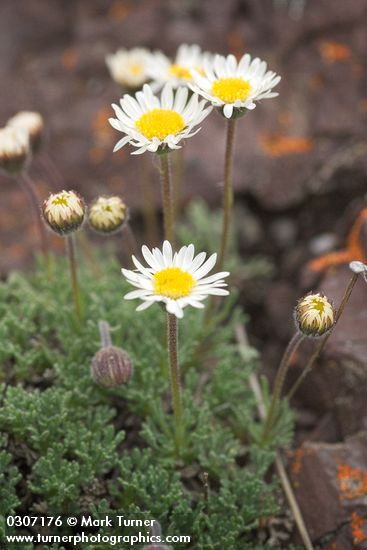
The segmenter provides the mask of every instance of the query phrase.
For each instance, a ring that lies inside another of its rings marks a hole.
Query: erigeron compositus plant
[[[142,248],[142,254],[149,267],[145,267],[133,256],[132,260],[136,267],[137,271],[122,269],[123,274],[129,283],[138,288],[124,296],[126,300],[141,299],[142,303],[137,308],[137,312],[149,308],[153,303],[162,302],[167,310],[167,346],[171,377],[172,403],[175,417],[176,433],[176,448],[178,453],[182,443],[183,434],[180,373],[178,357],[178,325],[177,320],[183,317],[185,307],[190,306],[197,308],[204,308],[203,301],[210,295],[227,295],[226,284],[224,280],[230,273],[222,272],[207,276],[216,263],[217,254],[213,254],[206,261],[206,253],[202,252],[195,256],[194,245],[184,246],[177,252],[173,252],[171,244],[165,240],[162,249],[154,248],[151,252],[145,244]]]
[[[292,398],[306,377],[312,369],[316,361],[320,356],[326,345],[349,300],[358,279],[361,274],[366,281],[367,266],[361,262],[357,261],[354,261],[349,264],[350,269],[354,273],[348,283],[339,306],[336,312],[334,324],[331,328],[320,341],[314,352],[311,356],[302,372],[287,394],[288,400]]]
[[[15,115],[8,120],[7,125],[9,127],[22,129],[27,132],[29,139],[30,144],[33,154],[37,152],[41,144],[42,137],[44,129],[44,123],[43,118],[40,113],[32,111],[20,111]]]
[[[121,231],[123,235],[128,255],[136,253],[137,248],[135,238],[129,223],[129,209],[121,197],[116,196],[102,196],[93,201],[88,210],[88,221],[91,228],[98,233],[102,235],[111,235]]]
[[[86,208],[83,198],[74,191],[62,191],[55,194],[51,194],[48,199],[43,202],[42,210],[44,219],[49,227],[58,234],[66,237],[66,247],[69,260],[74,302],[76,314],[79,321],[81,321],[82,315],[82,305],[77,270],[76,255],[75,232],[81,227],[85,217]]]
[[[48,242],[45,228],[42,222],[38,195],[34,184],[27,172],[27,168],[31,160],[31,151],[30,130],[14,123],[8,125],[0,130],[0,168],[9,175],[14,178],[19,182],[28,198],[34,213],[38,229],[42,252],[45,258],[49,277],[50,279],[50,264]]]
[[[267,443],[278,417],[280,400],[286,377],[292,358],[302,341],[307,337],[319,338],[331,331],[335,323],[335,313],[333,305],[326,296],[319,293],[310,293],[298,301],[295,310],[295,319],[297,330],[288,345],[284,353],[279,366],[274,383],[271,401],[266,414],[262,436],[262,444]]]
[[[128,91],[135,91],[141,88],[149,79],[148,69],[151,63],[152,54],[147,48],[133,48],[129,50],[125,49],[120,49],[113,54],[106,55],[106,62],[112,78],[125,89]]]
[[[92,360],[91,373],[94,380],[97,384],[104,388],[110,388],[125,384],[130,380],[133,370],[132,362],[129,355],[122,349],[112,345],[109,326],[106,321],[100,321],[98,325],[101,339],[101,348],[94,356]]]
[[[150,84],[154,91],[160,90],[167,82],[175,89],[181,86],[187,86],[193,80],[193,71],[203,72],[204,59],[211,59],[212,55],[208,52],[203,52],[199,46],[195,44],[190,45],[186,44],[181,44],[172,60],[162,52],[153,52],[148,68],[148,73],[152,81]],[[176,212],[179,212],[183,169],[183,165],[184,147],[175,152],[174,156],[173,185],[173,190]]]
[[[136,93],[134,98],[126,94],[120,101],[120,106],[113,105],[117,118],[109,118],[110,124],[116,129],[126,134],[115,146],[114,151],[117,151],[128,143],[138,149],[131,154],[141,154],[147,151],[159,154],[164,220],[165,238],[174,243],[174,204],[168,151],[181,148],[180,142],[196,134],[201,129],[197,127],[211,111],[211,107],[205,107],[207,100],[199,100],[199,96],[195,93],[188,99],[189,92],[187,87],[178,88],[174,94],[171,84],[166,84],[162,91],[160,98],[154,95],[149,85],[144,85],[143,90]]]
[[[278,93],[272,91],[282,78],[272,71],[267,71],[267,63],[257,58],[252,60],[250,54],[246,54],[238,61],[232,54],[226,57],[218,55],[203,60],[203,72],[193,71],[193,82],[189,84],[192,90],[211,102],[213,106],[218,108],[227,120],[227,129],[224,172],[223,210],[223,225],[218,265],[221,270],[227,253],[233,198],[233,187],[232,180],[234,147],[235,127],[237,119],[256,107],[256,101],[263,99],[276,97]]]
[[[175,88],[186,85],[193,80],[193,71],[203,72],[204,59],[210,60],[213,55],[208,52],[203,52],[199,46],[195,44],[190,45],[183,44],[179,46],[174,59],[171,59],[162,52],[154,52],[151,57],[147,71],[152,81],[151,85],[154,90],[160,89],[168,82]]]

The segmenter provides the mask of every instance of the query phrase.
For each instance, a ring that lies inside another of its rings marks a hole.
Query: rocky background
[[[248,329],[251,341],[261,350],[265,370],[272,374],[285,343],[293,331],[291,311],[299,295],[312,288],[321,288],[338,304],[348,279],[348,260],[367,260],[366,225],[367,144],[366,135],[367,101],[367,0],[176,0],[1,0],[0,25],[2,100],[0,104],[0,125],[21,109],[41,111],[48,129],[41,157],[35,161],[31,171],[42,198],[63,187],[78,190],[89,200],[102,193],[122,193],[132,210],[132,223],[139,232],[142,208],[142,173],[156,174],[150,160],[132,157],[127,149],[111,154],[117,136],[106,120],[112,114],[110,104],[120,98],[121,90],[110,78],[104,61],[106,54],[120,47],[147,46],[173,54],[180,42],[195,43],[210,51],[240,55],[246,50],[267,60],[271,68],[282,75],[278,99],[265,101],[238,124],[235,176],[237,214],[244,258],[261,255],[272,264],[272,275],[260,283],[248,281],[243,290],[243,302],[251,318]],[[361,280],[322,360],[295,399],[298,413],[297,449],[290,455],[290,470],[310,534],[318,548],[337,550],[367,547],[367,458],[365,430],[367,426],[366,392],[367,388],[367,287]],[[202,131],[185,147],[184,205],[194,196],[205,196],[213,206],[219,205],[224,141],[224,121],[215,113],[206,120]],[[1,175],[0,227],[1,243],[0,272],[4,277],[11,269],[30,265],[37,234],[23,196],[15,182]],[[299,371],[306,348],[294,365],[294,378]],[[53,240],[55,250],[63,247],[62,239]],[[156,202],[159,207],[159,186],[156,180]]]

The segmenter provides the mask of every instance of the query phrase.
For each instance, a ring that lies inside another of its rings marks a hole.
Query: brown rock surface
[[[270,66],[283,75],[278,99],[264,102],[238,124],[235,182],[237,190],[250,190],[266,208],[275,209],[287,207],[305,199],[309,193],[318,192],[336,184],[350,188],[358,184],[358,174],[366,174],[366,150],[363,140],[366,106],[364,62],[365,58],[367,0],[355,0],[347,5],[343,0],[331,0],[308,1],[303,18],[294,22],[285,9],[277,10],[271,0],[205,0],[201,2],[165,0],[102,0],[66,2],[55,0],[3,0],[1,4],[0,32],[2,88],[0,119],[2,124],[19,109],[38,109],[46,118],[49,137],[46,147],[63,176],[66,186],[82,192],[88,200],[101,192],[123,192],[132,206],[141,208],[141,159],[130,156],[128,150],[112,155],[112,147],[118,137],[106,120],[111,113],[110,104],[122,94],[120,88],[110,80],[104,61],[105,55],[119,47],[143,45],[173,53],[180,42],[197,42],[210,51],[242,53],[245,49],[268,60]],[[186,198],[199,194],[218,202],[221,176],[225,119],[214,113],[204,124],[202,132],[187,144],[184,189]],[[3,253],[2,272],[22,262],[21,256],[29,256],[28,250],[16,253],[21,238],[12,232],[11,247]],[[0,219],[1,235],[9,229],[2,213],[5,205],[12,203],[15,185],[1,176],[3,196]],[[29,233],[29,216],[23,215],[18,220],[19,236]],[[34,176],[51,188],[50,178],[34,166]],[[353,180],[340,180],[342,170],[353,171]]]
[[[306,443],[292,453],[290,463],[291,476],[295,493],[305,519],[312,540],[315,546],[328,550],[345,550],[367,547],[367,434],[363,432],[349,438],[343,443],[337,444],[315,443]]]

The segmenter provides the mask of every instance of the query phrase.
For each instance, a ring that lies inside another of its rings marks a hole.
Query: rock
[[[315,547],[320,547],[329,549],[338,548],[345,550],[350,550],[356,548],[367,548],[367,520],[366,516],[367,496],[367,434],[363,432],[349,438],[343,443],[338,444],[316,443],[306,443],[290,454],[290,464],[289,469],[293,487],[309,533]]]
[[[310,240],[308,246],[310,253],[314,256],[320,256],[329,252],[335,249],[338,242],[337,236],[333,233],[323,233],[319,235]]]

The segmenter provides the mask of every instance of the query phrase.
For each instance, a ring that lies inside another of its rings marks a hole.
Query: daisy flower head
[[[41,139],[44,128],[44,123],[43,118],[40,113],[32,111],[21,111],[7,121],[7,126],[22,129],[28,133],[29,139],[31,145],[33,150],[37,149],[40,144]]]
[[[128,221],[128,208],[120,196],[108,196],[110,197],[100,196],[92,203],[89,209],[88,216],[90,226],[97,232],[103,234],[111,234],[122,228],[122,226]]]
[[[152,88],[156,90],[160,89],[166,82],[170,82],[174,89],[181,85],[186,85],[193,80],[193,71],[203,72],[203,67],[204,59],[209,59],[210,55],[208,52],[202,52],[201,48],[197,45],[193,45],[181,44],[178,49],[175,58],[172,60],[163,53],[158,51],[153,53],[150,62],[148,69],[148,73],[152,81]]]
[[[221,272],[207,276],[216,263],[217,254],[213,254],[206,261],[206,252],[201,252],[195,256],[194,245],[184,246],[177,252],[173,252],[171,245],[168,241],[164,241],[162,249],[154,248],[150,251],[146,245],[142,246],[142,254],[148,266],[144,266],[132,255],[133,262],[136,267],[135,271],[122,269],[123,274],[129,283],[138,288],[125,295],[125,299],[129,300],[138,298],[142,300],[142,304],[138,306],[137,311],[144,310],[156,302],[164,302],[167,312],[175,315],[179,318],[183,318],[183,309],[189,305],[198,308],[204,308],[202,301],[210,295],[228,295],[224,278],[228,276],[230,272]]]
[[[129,50],[125,49],[119,49],[116,53],[107,55],[106,58],[106,63],[112,78],[119,84],[130,90],[135,90],[139,89],[148,81],[149,77],[147,72],[151,57],[151,52],[144,48],[134,48]]]
[[[316,337],[321,336],[330,331],[334,324],[335,320],[335,311],[332,303],[323,293],[310,293],[299,300],[295,309],[295,320],[300,332],[308,336]]]
[[[279,94],[271,90],[282,80],[275,72],[267,70],[267,63],[258,58],[252,59],[249,54],[244,54],[238,63],[234,55],[223,56],[215,55],[212,60],[205,59],[203,65],[204,75],[194,70],[193,81],[190,85],[191,89],[210,101],[212,105],[222,109],[225,117],[239,116],[256,107],[256,100],[275,97]]]
[[[74,191],[66,191],[64,190],[55,194],[50,194],[47,200],[44,201],[42,208],[43,217],[50,228],[57,233],[61,235],[65,235],[74,232],[80,228],[84,220],[86,209],[84,201],[80,195]]]
[[[167,152],[171,149],[180,149],[179,142],[196,134],[201,128],[193,129],[200,124],[210,112],[212,107],[206,107],[206,99],[200,100],[198,95],[194,93],[188,99],[189,91],[187,87],[179,87],[174,95],[171,84],[167,83],[163,88],[160,98],[155,95],[149,85],[144,85],[142,91],[137,92],[134,98],[126,93],[120,101],[120,106],[112,104],[117,118],[110,118],[109,122],[117,130],[127,134],[114,146],[114,153],[128,143],[138,149],[131,154],[140,154],[146,151],[155,152]]]
[[[30,146],[28,133],[24,129],[7,126],[0,129],[0,169],[2,169],[6,172],[11,174],[22,171],[29,159],[30,155]]]

